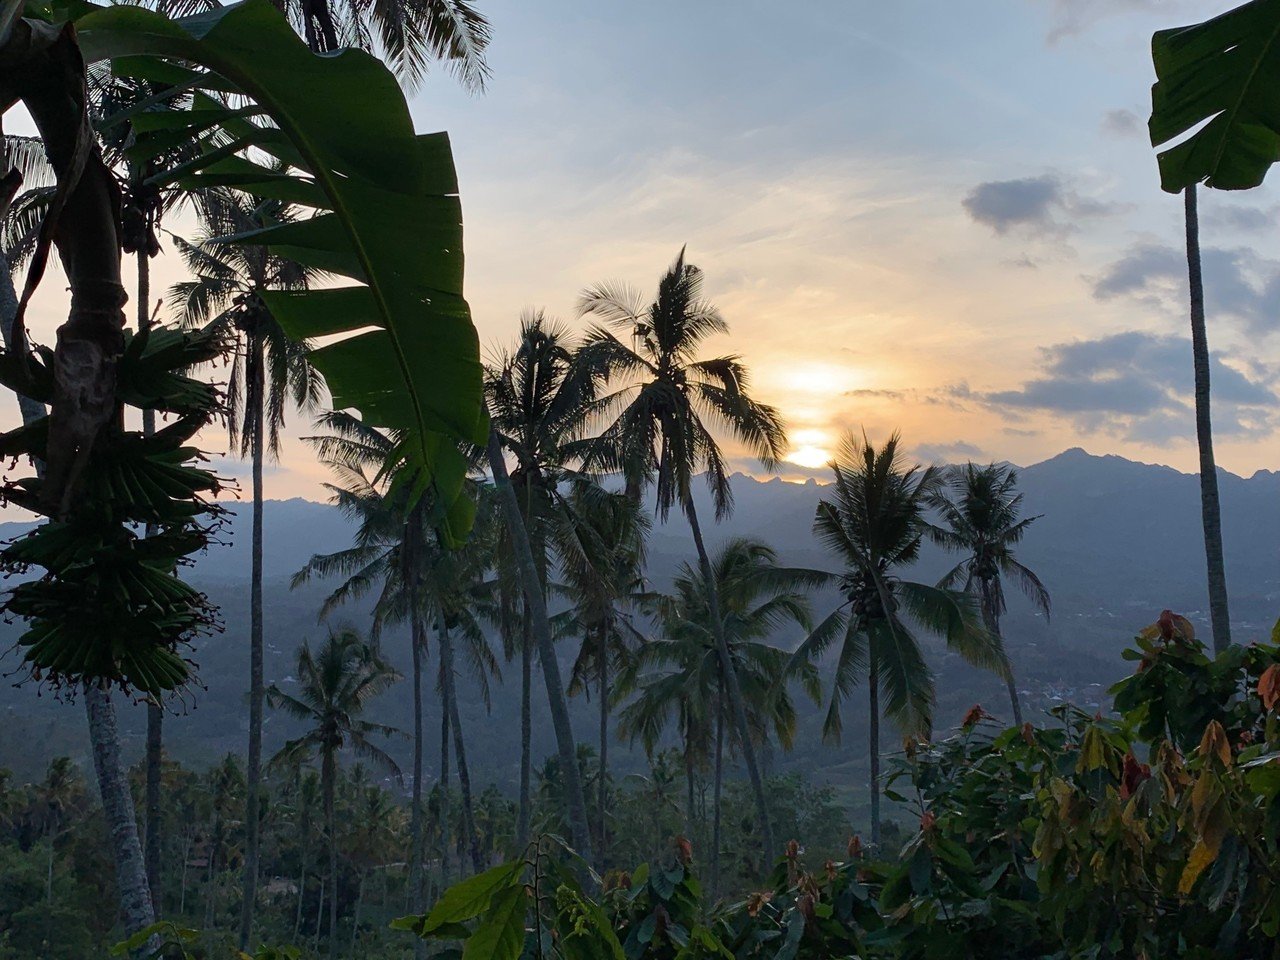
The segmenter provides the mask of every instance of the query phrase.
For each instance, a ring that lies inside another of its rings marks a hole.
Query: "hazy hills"
[[[1073,450],[1019,471],[1028,512],[1044,515],[1027,536],[1021,558],[1040,574],[1055,599],[1049,624],[1015,599],[1006,626],[1015,667],[1034,709],[1062,696],[1093,704],[1128,667],[1117,655],[1134,632],[1168,606],[1203,622],[1205,599],[1198,480],[1171,469]],[[243,751],[249,553],[247,504],[237,504],[232,543],[201,558],[192,575],[223,607],[227,631],[203,644],[197,655],[206,689],[195,694],[189,711],[169,719],[168,746],[182,759],[203,764],[230,750]],[[286,678],[295,645],[324,631],[314,620],[323,586],[290,592],[287,579],[315,552],[335,550],[347,544],[351,528],[330,506],[297,499],[267,502],[265,521],[267,588],[268,681]],[[1280,473],[1262,471],[1247,479],[1222,472],[1220,479],[1233,618],[1240,641],[1263,637],[1280,611]],[[831,566],[809,530],[822,486],[736,476],[733,483],[737,510],[731,520],[708,532],[711,545],[733,535],[757,536],[776,546],[786,562],[808,566]],[[82,707],[60,703],[32,688],[0,685],[0,712],[7,735],[0,743],[0,765],[30,776],[58,753],[87,757]],[[512,787],[517,775],[518,688],[514,679],[494,685],[492,713],[476,695],[464,696],[466,730],[477,780]],[[854,695],[843,746],[824,745],[818,735],[818,710],[809,710],[795,753],[772,762],[854,788],[864,780],[863,699]],[[932,659],[940,676],[938,725],[950,726],[968,704],[979,701],[998,714],[1005,708],[1001,686],[939,650]],[[678,564],[692,555],[685,523],[675,517],[652,535],[650,570],[655,585],[663,587]],[[401,683],[379,708],[383,719],[408,729],[411,691]],[[143,711],[122,705],[122,728],[130,754],[140,752]],[[536,713],[535,755],[547,755],[554,748],[543,708]],[[948,566],[947,558],[932,550],[921,560],[919,578],[935,578]],[[575,704],[580,737],[594,736],[594,704]],[[270,718],[266,730],[268,750],[281,743],[288,731]],[[615,748],[620,768],[640,770],[641,760]],[[0,536],[14,536],[25,524],[0,524]],[[0,640],[8,649],[18,628],[5,625]],[[835,598],[816,597],[816,613],[826,613]],[[403,637],[390,636],[387,643],[396,654],[404,653]],[[17,660],[11,650],[0,663],[0,671],[13,670]],[[407,760],[407,743],[397,742],[393,751]],[[439,714],[431,709],[427,720],[434,730]],[[350,618],[359,624],[363,612],[355,608]],[[798,636],[783,636],[777,642],[793,644]],[[704,517],[713,515],[703,496]],[[437,766],[432,749],[427,770]]]

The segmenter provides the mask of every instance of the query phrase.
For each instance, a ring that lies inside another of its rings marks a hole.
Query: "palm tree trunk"
[[[145,821],[144,856],[148,881],[152,894],[154,908],[159,914],[162,900],[160,881],[161,859],[161,798],[163,747],[163,710],[160,703],[147,702],[147,721],[145,767]],[[144,246],[137,251],[137,325],[139,332],[151,327],[149,255]],[[145,437],[155,433],[155,410],[145,409],[142,416],[142,430]],[[155,530],[148,525],[145,535],[152,536]]]
[[[304,836],[300,851],[300,866],[297,901],[297,906],[292,940],[295,944],[299,939],[305,896],[305,885],[309,852],[309,836]]]
[[[718,688],[716,700],[716,742],[714,764],[713,831],[711,857],[711,893],[713,902],[718,895],[719,889],[720,867],[722,796],[724,730],[723,690]]]
[[[498,435],[491,428],[486,451],[507,520],[527,611],[532,614],[531,627],[541,661],[568,802],[572,844],[588,863],[593,860],[584,793],[577,767],[576,749],[565,694],[555,653],[543,591],[529,538],[507,471]]]
[[[139,838],[133,800],[126,774],[121,761],[114,705],[109,693],[90,683],[84,693],[89,724],[92,754],[116,866],[116,879],[125,931],[129,936],[156,922],[145,870],[144,858]]]
[[[1196,188],[1194,184],[1184,190],[1187,253],[1193,354],[1196,427],[1199,450],[1199,466],[1203,531],[1207,565],[1208,589],[1214,651],[1221,652],[1231,645],[1230,623],[1217,475],[1212,436],[1210,373],[1210,354],[1208,346],[1200,256]]]
[[[533,651],[528,609],[526,605],[522,626],[521,671],[521,744],[519,796],[517,831],[517,849],[522,852],[528,844],[530,837],[532,768],[531,759],[531,710]]]
[[[981,586],[981,609],[985,625],[988,631],[999,640],[999,645],[1004,665],[1005,680],[1011,704],[1014,726],[1021,727],[1024,723],[1011,660],[1005,647],[999,622],[999,617],[996,612],[993,585],[985,581]]]
[[[424,739],[422,682],[422,663],[425,641],[425,632],[421,617],[415,610],[412,616],[411,632],[414,716],[413,749],[413,780],[411,798],[409,882],[410,890],[410,913],[423,910],[422,860],[423,856],[422,817],[422,790]],[[425,941],[415,937],[415,959],[422,960],[425,956]]]
[[[336,760],[331,750],[325,754],[322,763],[322,779],[329,857],[329,881],[330,891],[328,937],[328,958],[332,960],[336,957],[337,939],[338,883],[338,858],[334,794],[335,790]]]
[[[464,842],[469,850],[474,873],[482,872],[483,866],[474,819],[474,811],[468,765],[457,697],[452,640],[447,624],[441,616],[439,627],[445,700],[450,717],[462,799]]]
[[[693,844],[697,831],[697,819],[695,793],[695,772],[694,755],[692,741],[692,731],[687,731],[684,753],[684,760],[686,783],[686,831],[688,840]]]
[[[247,952],[252,930],[258,873],[260,836],[259,811],[261,780],[262,727],[264,691],[263,662],[263,479],[265,400],[264,344],[261,336],[255,334],[250,340],[252,387],[250,393],[252,408],[252,507],[249,734],[246,779],[246,833],[239,949]]]
[[[714,574],[702,535],[692,495],[686,494],[683,505],[693,536],[701,570],[706,586],[709,610],[718,657],[743,756],[753,791],[761,824],[766,866],[776,851],[763,780],[758,766],[739,679],[725,638]]]
[[[441,714],[441,725],[439,795],[439,809],[441,836],[441,889],[449,886],[449,870],[451,819],[450,814],[450,749],[449,745],[450,727],[449,711],[442,695]]]
[[[600,871],[604,870],[607,842],[606,811],[606,786],[608,774],[608,734],[609,702],[608,641],[609,628],[607,624],[600,628],[599,647],[599,712],[599,774],[597,796],[598,843],[597,856]]]
[[[361,870],[357,890],[357,898],[354,912],[352,933],[350,943],[353,952],[357,942],[363,905],[366,879],[366,874]]]
[[[868,675],[869,710],[869,746],[871,809],[871,842],[874,849],[878,851],[880,840],[880,723],[879,696],[879,670],[876,655],[872,652],[869,656]]]

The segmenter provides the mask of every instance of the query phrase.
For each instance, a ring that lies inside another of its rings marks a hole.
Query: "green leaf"
[[[1163,189],[1174,194],[1199,181],[1217,189],[1246,189],[1260,185],[1273,162],[1280,158],[1280,109],[1275,92],[1280,83],[1280,0],[1253,0],[1203,23],[1156,32],[1152,40],[1152,57],[1158,82],[1152,87],[1152,112],[1148,127],[1153,147],[1165,143],[1204,123],[1195,133],[1158,155]]]
[[[457,923],[475,918],[488,909],[491,902],[500,892],[517,887],[523,889],[520,880],[524,867],[524,862],[519,860],[495,867],[452,886],[446,890],[426,917],[420,929],[425,936],[446,924]]]
[[[528,895],[524,885],[519,885],[506,888],[496,895],[488,912],[464,946],[463,960],[517,960],[521,953],[525,938],[525,919]]]
[[[366,423],[403,436],[408,466],[431,477],[437,497],[447,510],[460,493],[466,462],[443,451],[460,443],[483,443],[487,434],[478,340],[463,293],[462,225],[456,178],[447,135],[416,136],[403,92],[391,72],[376,58],[352,49],[322,56],[313,55],[269,0],[247,0],[179,20],[133,6],[117,5],[86,15],[77,22],[78,38],[87,61],[127,57],[130,70],[144,70],[147,57],[179,62],[183,70],[199,67],[252,102],[244,110],[211,110],[208,97],[197,98],[200,116],[190,119],[194,128],[214,119],[246,148],[259,148],[297,167],[297,191],[242,166],[245,158],[213,157],[189,171],[189,186],[207,177],[276,195],[308,193],[320,213],[315,219],[271,227],[240,239],[359,281],[360,309],[342,317],[333,308],[340,298],[321,291],[297,296],[269,294],[268,305],[291,336],[300,339],[331,338],[314,352],[313,361],[335,391],[335,407],[356,409]],[[248,115],[255,106],[270,122],[257,125]],[[444,522],[465,522],[467,513],[454,511]],[[466,531],[449,528],[455,540]],[[199,76],[190,82],[212,87]]]

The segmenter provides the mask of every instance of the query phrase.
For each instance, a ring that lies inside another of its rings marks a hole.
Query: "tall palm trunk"
[[[259,864],[260,827],[259,818],[264,687],[263,666],[263,482],[265,399],[264,345],[261,335],[253,334],[250,340],[250,400],[252,412],[252,507],[249,731],[246,783],[246,836],[239,949],[247,952],[252,929]]]
[[[296,943],[299,939],[305,896],[305,886],[307,869],[310,851],[309,836],[309,831],[305,831],[300,847],[300,864],[297,905],[292,941]]]
[[[981,609],[985,625],[989,633],[999,639],[1007,689],[1010,699],[1014,724],[1020,728],[1024,723],[1011,660],[1004,645],[995,600],[994,585],[989,581],[983,581],[980,586],[981,598]]]
[[[152,924],[155,919],[131,793],[119,753],[119,742],[114,706],[108,693],[91,684],[84,690],[92,753],[104,811],[112,841],[121,911],[127,933],[131,934]],[[11,348],[12,329],[18,304],[7,259],[0,255],[0,330],[6,349]],[[24,425],[29,425],[47,415],[44,405],[18,393],[17,398]],[[43,473],[42,465],[37,464],[37,473]]]
[[[527,611],[531,614],[531,631],[536,642],[541,662],[568,802],[572,844],[589,863],[592,858],[585,797],[577,767],[576,751],[565,694],[555,653],[544,596],[528,533],[522,518],[517,497],[511,485],[497,434],[491,428],[486,451],[508,523]]]
[[[417,912],[423,910],[423,880],[422,795],[424,730],[423,723],[422,662],[425,643],[425,631],[421,617],[416,611],[412,614],[411,629],[414,717],[413,748],[413,779],[411,800],[410,837],[411,848],[409,864],[410,912]],[[425,956],[425,942],[415,937],[415,959],[422,960]]]
[[[132,796],[121,758],[114,705],[109,693],[90,683],[84,693],[89,725],[92,754],[103,807],[116,865],[116,879],[125,931],[130,936],[156,922],[147,879]]]
[[[869,709],[869,744],[871,820],[871,842],[874,849],[878,850],[880,839],[880,722],[879,695],[879,667],[877,655],[873,652],[869,654],[868,677]]]
[[[322,763],[322,785],[328,845],[329,865],[329,884],[330,890],[328,936],[328,960],[335,960],[337,944],[338,876],[338,857],[335,810],[335,801],[336,757],[330,748],[325,754]]]
[[[469,852],[474,872],[479,873],[483,868],[475,822],[470,780],[457,696],[452,638],[446,622],[441,616],[439,627],[439,640],[441,648],[442,670],[445,703],[450,717],[462,799],[464,843]]]
[[[724,724],[723,689],[718,685],[716,700],[716,740],[714,764],[713,824],[711,853],[711,893],[713,902],[719,893],[722,807]]]
[[[758,815],[761,821],[766,866],[776,851],[763,780],[758,766],[739,679],[726,641],[713,569],[706,549],[692,496],[686,492],[683,505],[690,525],[699,559],[700,569],[706,585],[709,611],[719,661],[742,752],[755,798]]]
[[[599,773],[597,796],[598,844],[597,854],[599,867],[603,869],[605,865],[607,842],[606,812],[608,765],[609,674],[608,669],[608,643],[609,627],[607,623],[600,628],[599,647]]]
[[[439,809],[441,836],[441,888],[447,887],[449,883],[450,836],[451,832],[450,799],[450,749],[449,745],[450,729],[450,720],[449,711],[442,695],[441,712],[440,769],[439,786],[440,796]],[[439,687],[442,689],[443,677]]]
[[[686,830],[687,838],[691,844],[695,842],[697,830],[697,814],[695,792],[695,758],[693,744],[693,732],[691,727],[686,727],[684,758],[686,785]]]
[[[1193,355],[1195,411],[1198,448],[1203,532],[1206,556],[1209,600],[1214,650],[1220,653],[1231,645],[1230,622],[1216,465],[1213,447],[1211,409],[1210,358],[1207,336],[1200,254],[1196,188],[1194,184],[1184,190],[1185,220]]]
[[[531,711],[533,652],[528,609],[526,605],[522,624],[521,673],[521,747],[519,782],[519,797],[517,831],[517,849],[523,851],[530,840],[532,762],[531,764]]]
[[[161,802],[163,747],[163,708],[158,702],[147,701],[147,723],[145,757],[145,821],[144,854],[146,872],[156,914],[162,913],[161,870]],[[151,327],[149,254],[145,246],[137,251],[137,324],[139,332]],[[142,421],[143,435],[149,436],[155,433],[155,411],[147,408],[143,413]],[[155,531],[149,525],[146,532],[149,537]]]

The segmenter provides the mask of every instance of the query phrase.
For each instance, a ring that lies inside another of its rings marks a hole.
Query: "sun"
[[[833,455],[828,446],[829,438],[826,431],[812,428],[793,431],[791,435],[792,447],[784,459],[788,462],[803,467],[813,469],[824,467],[832,460]]]

